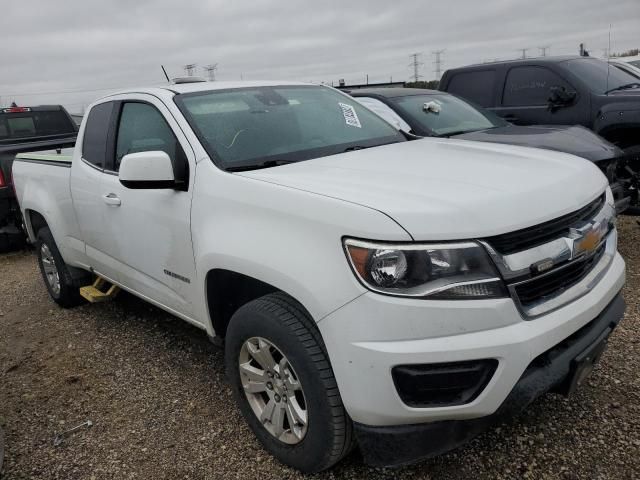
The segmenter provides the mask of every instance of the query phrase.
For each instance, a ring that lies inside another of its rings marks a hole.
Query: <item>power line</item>
[[[417,52],[410,55],[413,59],[413,63],[409,64],[410,68],[412,66],[414,71],[413,78],[414,78],[414,82],[418,82],[419,78],[423,76],[419,74],[419,66],[423,65],[423,63],[419,61],[420,56],[423,55],[419,52]]]
[[[441,76],[441,69],[443,62],[441,58],[442,55],[445,51],[445,49],[440,49],[442,50],[437,50],[432,52],[432,53],[435,57],[434,63],[435,67],[434,74],[435,72],[435,80],[439,80]]]

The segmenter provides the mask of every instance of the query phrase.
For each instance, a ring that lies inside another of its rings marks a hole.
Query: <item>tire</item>
[[[44,226],[37,232],[36,251],[39,265],[43,280],[50,296],[56,303],[65,308],[70,308],[86,303],[79,293],[79,289],[74,283],[68,268],[61,256],[49,228]]]
[[[235,399],[245,419],[263,446],[283,463],[306,473],[314,473],[327,469],[339,461],[351,450],[353,434],[351,421],[344,408],[324,344],[315,323],[301,305],[284,293],[272,293],[247,303],[234,314],[227,330],[225,346],[225,364]],[[277,364],[274,369],[262,368],[263,375],[247,376],[247,365],[260,371],[261,366],[250,353],[252,349],[261,360],[266,347]],[[245,392],[243,381],[253,387],[270,378],[274,386],[258,393]],[[292,429],[287,408],[292,412],[306,411],[306,427],[296,423]],[[270,421],[261,421],[255,408],[265,403],[265,411],[270,403],[275,405]],[[284,433],[277,438],[278,407],[284,419]],[[259,377],[260,381],[253,383],[249,380]],[[273,403],[281,393],[280,403]],[[278,372],[282,373],[278,380]]]

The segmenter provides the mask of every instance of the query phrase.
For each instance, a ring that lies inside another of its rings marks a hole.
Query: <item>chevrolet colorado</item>
[[[499,419],[517,413],[546,391],[569,393],[585,380],[623,314],[624,261],[618,253],[613,197],[603,174],[594,165],[567,154],[515,146],[433,138],[411,140],[347,95],[327,87],[285,82],[214,82],[129,90],[106,97],[91,105],[83,121],[71,163],[22,154],[12,167],[17,193],[47,289],[54,300],[66,308],[82,302],[77,289],[99,277],[199,327],[224,349],[228,377],[241,413],[265,448],[283,462],[308,473],[335,465],[356,443],[370,465],[401,465],[460,446]]]

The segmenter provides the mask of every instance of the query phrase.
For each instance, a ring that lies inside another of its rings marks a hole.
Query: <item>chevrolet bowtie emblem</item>
[[[581,236],[574,239],[573,250],[573,256],[574,258],[582,254],[592,254],[600,244],[605,234],[604,230],[599,223],[595,225],[591,225],[591,228],[585,232],[581,232]]]

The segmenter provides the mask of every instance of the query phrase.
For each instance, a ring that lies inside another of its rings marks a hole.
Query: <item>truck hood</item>
[[[554,125],[522,126],[510,125],[504,127],[500,127],[457,135],[453,138],[486,142],[491,142],[540,148],[568,153],[584,158],[593,162],[608,160],[622,156],[623,152],[617,147],[591,131],[581,126],[562,126]]]
[[[384,213],[396,221],[416,240],[451,240],[483,237],[504,233],[537,224],[576,210],[601,194],[607,185],[606,179],[593,164],[570,155],[515,146],[444,139],[425,138],[418,140],[360,150],[266,169],[237,173],[242,176],[356,203]]]

